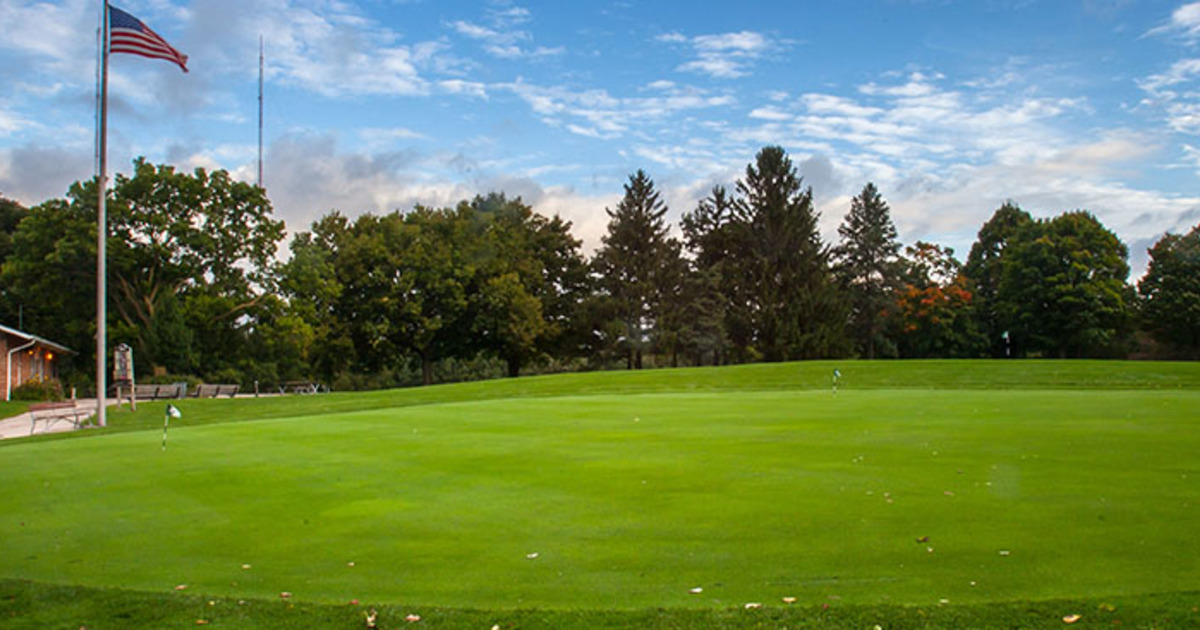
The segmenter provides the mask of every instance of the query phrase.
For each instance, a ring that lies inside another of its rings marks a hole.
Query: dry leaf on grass
[[[1072,614],[1063,617],[1063,622],[1067,624],[1073,624],[1079,621],[1082,617],[1077,614]]]

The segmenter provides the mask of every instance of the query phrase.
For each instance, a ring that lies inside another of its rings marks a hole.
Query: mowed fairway
[[[275,598],[285,590],[297,601],[343,603],[349,600],[491,610],[552,609],[725,608],[755,602],[902,604],[972,603],[1200,591],[1200,390],[1184,388],[1164,391],[1026,388],[998,390],[844,389],[835,396],[827,389],[618,394],[468,401],[172,429],[168,451],[160,451],[161,432],[141,431],[14,445],[0,451],[0,577],[166,593],[185,583],[189,592],[237,598]]]

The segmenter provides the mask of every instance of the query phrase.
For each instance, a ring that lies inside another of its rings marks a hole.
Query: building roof
[[[14,329],[6,326],[0,325],[0,332],[13,336],[25,339],[29,341],[35,341],[41,345],[63,353],[77,354],[76,352],[66,347],[35,335]]]

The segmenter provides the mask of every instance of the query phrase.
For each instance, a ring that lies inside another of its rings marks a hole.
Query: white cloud
[[[689,38],[675,32],[659,35],[655,40],[671,44],[686,44],[690,43],[696,58],[679,66],[677,70],[684,72],[693,72],[707,75],[716,78],[731,79],[750,75],[749,69],[755,61],[779,47],[779,43],[760,33],[751,31],[742,31],[719,34],[701,35]]]
[[[48,199],[63,197],[70,185],[76,181],[85,180],[94,176],[94,163],[92,152],[83,147],[68,148],[27,145],[13,148],[0,148],[0,194],[29,206],[40,204]]]
[[[523,7],[514,6],[504,9],[491,9],[488,13],[488,26],[463,20],[452,21],[449,26],[460,35],[481,42],[485,51],[492,56],[504,59],[534,58],[559,55],[564,53],[565,49],[561,47],[548,48],[543,46],[527,47],[523,46],[534,39],[532,34],[520,27],[533,19],[531,13]]]
[[[1142,104],[1162,108],[1165,114],[1167,124],[1176,132],[1188,134],[1200,134],[1200,58],[1178,60],[1164,73],[1150,76],[1137,83],[1146,92],[1147,98]]]
[[[1200,173],[1200,147],[1185,144],[1183,147],[1185,157],[1195,168],[1198,176]]]
[[[0,3],[0,23],[6,26],[4,35],[0,40],[0,49],[8,49],[23,54],[35,64],[40,72],[59,81],[82,83],[94,80],[96,52],[96,31],[99,25],[99,9],[87,0],[65,0],[55,4],[25,0],[6,0]],[[79,34],[90,34],[86,38]]]
[[[404,43],[402,34],[364,15],[356,6],[336,0],[314,0],[308,3],[295,0],[195,0],[190,13],[193,18],[178,47],[192,57],[193,79],[219,85],[227,74],[248,75],[256,72],[259,35],[265,39],[267,79],[334,98],[349,95],[427,95],[432,91],[426,72],[447,73],[462,64],[449,54],[447,44],[435,40]]]
[[[1167,23],[1151,30],[1148,34],[1153,35],[1168,35],[1181,37],[1194,42],[1200,38],[1200,2],[1193,2],[1183,5],[1175,10]]]
[[[0,109],[0,137],[4,137],[15,133],[34,124],[14,113]]]
[[[662,94],[657,96],[616,98],[604,90],[594,89],[581,91],[561,86],[543,87],[519,80],[515,83],[504,84],[493,87],[510,91],[526,102],[548,124],[562,127],[575,134],[602,139],[621,137],[639,125],[666,120],[669,116],[686,111],[728,106],[734,102],[732,97],[690,87],[678,87],[664,88]]]

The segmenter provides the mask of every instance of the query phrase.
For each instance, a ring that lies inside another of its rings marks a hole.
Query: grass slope
[[[754,364],[737,366],[562,374],[367,392],[332,393],[327,395],[172,401],[186,412],[182,420],[173,421],[172,426],[187,426],[350,412],[458,402],[522,398],[651,393],[829,390],[833,369],[840,369],[842,391],[863,389],[980,390],[1045,389],[1108,390],[1200,390],[1200,362],[1040,361],[944,360],[905,361],[817,361],[783,364]],[[107,433],[161,429],[166,402],[143,402],[133,414],[127,405],[109,413]],[[30,438],[35,441],[79,438],[89,433],[62,433]],[[0,449],[20,441],[0,441]]]
[[[1200,378],[1191,364],[1047,363],[914,362],[841,364],[846,388],[834,398],[826,388],[831,364],[577,375],[372,394],[245,401],[186,401],[185,416],[199,426],[174,428],[169,451],[160,452],[158,431],[92,432],[88,439],[20,442],[0,451],[0,577],[84,586],[82,600],[114,614],[113,603],[144,597],[174,607],[178,583],[215,601],[264,600],[292,591],[291,603],[320,617],[345,618],[348,600],[424,606],[451,621],[522,618],[521,627],[581,626],[731,627],[818,624],[825,603],[850,610],[847,626],[887,613],[898,620],[923,610],[953,627],[954,614],[985,621],[1021,607],[1011,602],[1104,598],[1165,603],[1174,620],[1188,619],[1200,582],[1193,532],[1200,531],[1200,435],[1196,430]],[[14,620],[38,619],[55,588],[8,580],[0,586]],[[257,419],[270,405],[294,418],[218,425],[220,419]],[[161,411],[145,407],[128,418],[161,429]],[[530,609],[549,609],[555,624],[538,626]],[[772,611],[736,611],[745,602],[765,602]],[[645,616],[652,607],[667,607],[666,618],[651,623]]]

